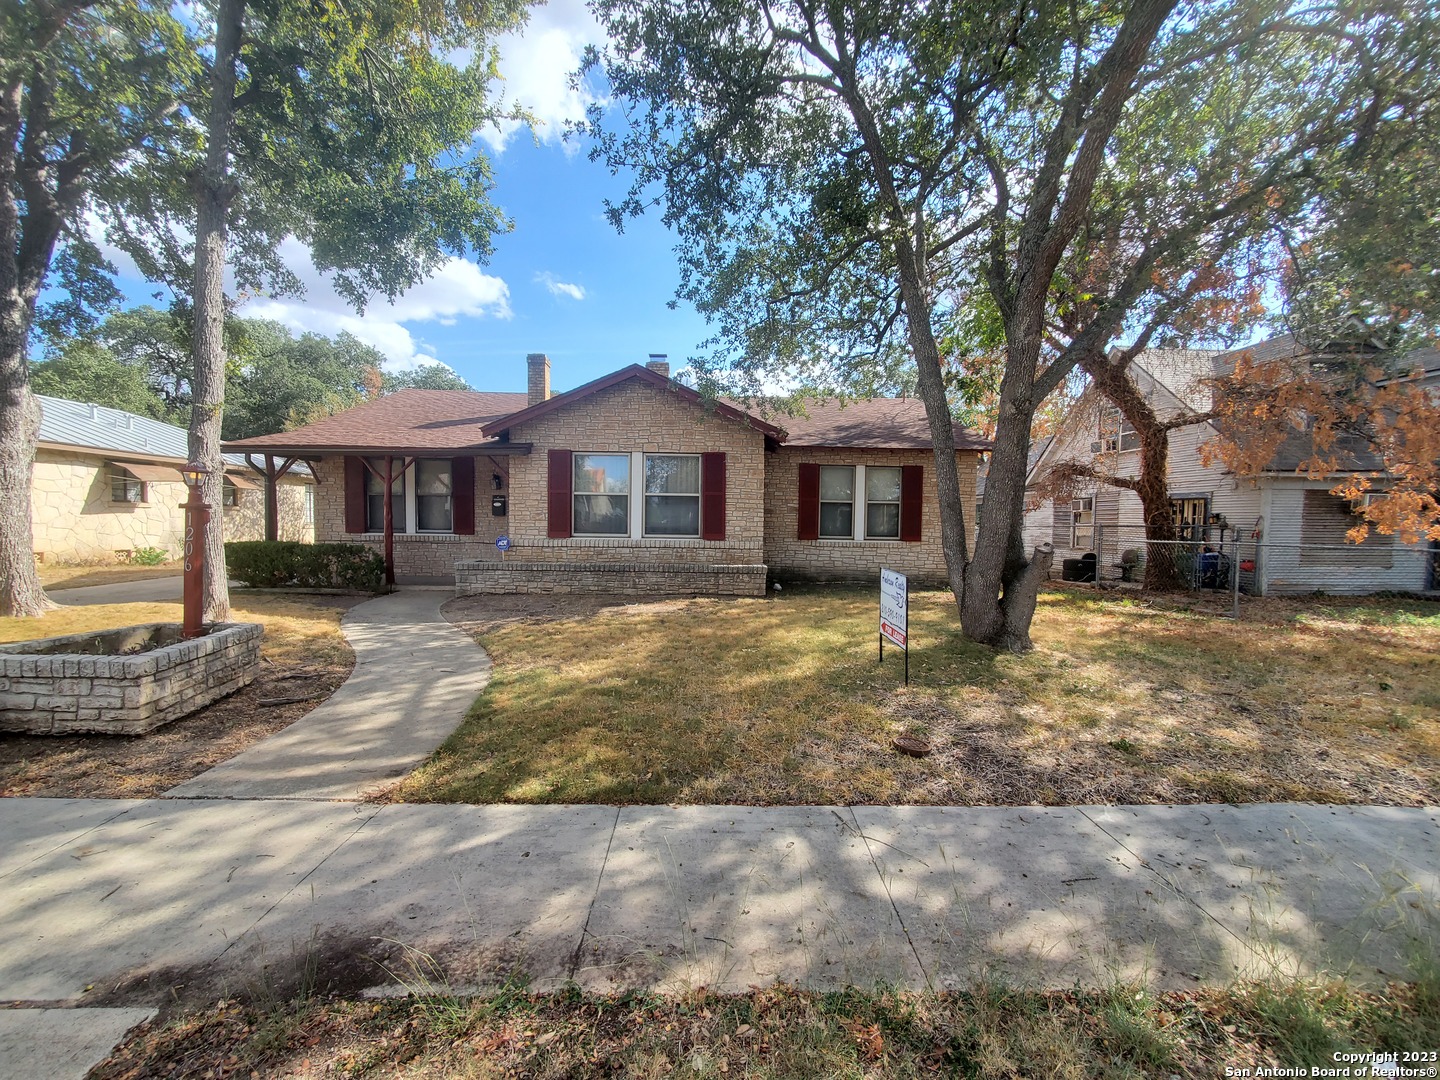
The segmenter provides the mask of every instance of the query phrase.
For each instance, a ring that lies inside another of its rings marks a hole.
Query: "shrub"
[[[159,566],[169,561],[169,554],[165,549],[154,547],[143,547],[133,551],[130,559],[130,563],[146,566]]]
[[[227,572],[231,578],[255,588],[276,588],[289,585],[302,588],[338,588],[374,592],[382,591],[384,579],[384,560],[379,554],[362,545],[342,543],[322,543],[312,544],[284,541],[244,541],[225,544]]]

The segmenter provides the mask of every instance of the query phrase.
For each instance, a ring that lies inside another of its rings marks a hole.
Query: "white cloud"
[[[297,332],[313,331],[331,337],[344,330],[383,353],[390,370],[405,370],[438,362],[433,347],[418,339],[405,324],[433,322],[450,327],[460,317],[510,319],[509,288],[502,279],[482,273],[474,263],[461,259],[448,259],[433,275],[391,303],[381,298],[372,301],[363,314],[358,314],[334,289],[328,277],[316,271],[307,248],[292,237],[279,249],[287,265],[303,281],[306,291],[302,297],[262,297],[248,301],[238,309],[241,315],[275,320]]]
[[[561,142],[566,122],[584,119],[587,106],[604,101],[590,86],[571,86],[571,75],[579,69],[585,46],[603,44],[606,36],[582,0],[551,0],[545,5],[531,7],[528,23],[520,33],[504,35],[499,41],[500,71],[504,81],[496,86],[506,104],[518,104],[532,112],[535,135],[544,142]],[[481,138],[496,152],[502,152],[521,124],[506,120],[479,133]],[[577,152],[579,147],[572,142],[565,144],[567,152]]]
[[[567,296],[576,301],[581,301],[585,299],[586,293],[584,288],[577,284],[558,281],[552,273],[548,271],[536,273],[535,280],[543,284],[553,296]]]

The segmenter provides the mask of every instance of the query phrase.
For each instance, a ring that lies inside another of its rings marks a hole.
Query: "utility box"
[[[503,494],[494,494],[491,501],[492,516],[502,517],[507,515],[507,496]]]

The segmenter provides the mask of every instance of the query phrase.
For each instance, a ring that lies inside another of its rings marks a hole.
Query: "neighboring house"
[[[883,565],[929,583],[945,580],[931,450],[923,404],[914,398],[810,405],[807,417],[770,421],[724,402],[709,401],[669,377],[668,364],[633,365],[565,393],[550,394],[548,357],[533,353],[528,359],[528,393],[404,390],[293,431],[226,443],[227,451],[304,458],[318,481],[316,538],[363,543],[384,551],[386,458],[396,464],[391,496],[393,567],[399,582],[455,582],[460,593],[572,591],[762,595],[769,578],[873,581]],[[957,427],[957,453],[967,514],[973,513],[976,465],[989,444]]]
[[[34,552],[44,562],[82,562],[128,558],[135,550],[159,547],[175,558],[181,555],[186,487],[179,470],[187,460],[188,438],[184,429],[124,411],[38,395],[42,413],[32,479],[32,531]],[[261,476],[237,455],[227,455],[223,506],[211,511],[223,515],[226,539],[258,539],[264,536],[264,494]],[[307,471],[286,477],[279,485],[279,522],[282,539],[313,540],[313,483]]]
[[[1352,504],[1330,492],[1339,477],[1313,479],[1296,470],[1310,452],[1303,432],[1288,438],[1260,475],[1239,478],[1220,463],[1202,464],[1199,446],[1219,434],[1211,423],[1200,422],[1170,432],[1168,483],[1177,539],[1223,548],[1241,566],[1241,583],[1255,594],[1361,594],[1382,591],[1420,591],[1436,587],[1434,561],[1425,545],[1407,545],[1373,530],[1362,544],[1347,543],[1346,534],[1357,522]],[[1026,501],[1025,534],[1027,546],[1047,540],[1054,544],[1057,573],[1064,560],[1095,552],[1101,577],[1121,577],[1124,552],[1144,553],[1144,520],[1138,495],[1098,482],[1066,499],[1043,498],[1039,494],[1046,471],[1063,462],[1087,463],[1115,476],[1135,476],[1139,468],[1138,436],[1092,387],[1076,403],[1059,433],[1031,467],[1027,489],[1038,494]],[[1144,351],[1132,364],[1133,377],[1161,419],[1210,410],[1211,390],[1203,381],[1230,371],[1243,353],[1264,361],[1307,355],[1290,335],[1229,351],[1161,349]],[[1419,356],[1432,383],[1440,386],[1440,353]],[[1358,470],[1373,471],[1379,463],[1360,454],[1349,461]],[[1256,541],[1260,543],[1259,560],[1252,558]]]

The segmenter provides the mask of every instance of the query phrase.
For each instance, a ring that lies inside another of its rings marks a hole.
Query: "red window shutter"
[[[548,451],[548,496],[547,537],[552,538],[569,538],[572,534],[572,488],[573,482],[572,450],[552,450]]]
[[[820,465],[813,463],[801,463],[798,467],[798,540],[819,540],[820,503],[819,499],[820,477]]]
[[[475,459],[471,457],[459,457],[451,460],[452,510],[452,532],[458,535],[475,535]]]
[[[346,533],[357,534],[366,532],[366,468],[363,460],[360,456],[346,455],[344,459],[344,516]]]
[[[702,538],[708,541],[724,541],[726,534],[726,454],[722,452],[701,454],[701,506]]]
[[[901,467],[900,540],[911,542],[919,542],[922,537],[923,497],[923,466],[915,465],[909,465]]]

